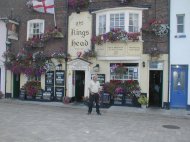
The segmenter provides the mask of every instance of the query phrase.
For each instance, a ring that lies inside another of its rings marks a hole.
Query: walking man
[[[100,85],[99,81],[97,81],[97,75],[94,75],[91,81],[90,80],[89,89],[90,94],[89,99],[89,105],[88,114],[91,114],[93,105],[94,100],[96,104],[96,111],[98,115],[101,115],[99,107],[99,93],[101,88]]]

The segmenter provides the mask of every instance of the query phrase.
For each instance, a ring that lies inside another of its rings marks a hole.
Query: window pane
[[[178,82],[177,83],[178,74],[175,70],[173,73],[173,90],[177,90],[178,88],[177,84]]]
[[[181,83],[181,87],[180,85],[182,91],[186,90],[185,89],[185,72],[183,71],[181,72],[180,73],[180,77],[179,82]]]
[[[130,13],[129,16],[129,27],[128,31],[131,32],[138,32],[138,19],[139,15],[137,14]]]
[[[123,30],[125,29],[124,26],[125,24],[124,19],[125,21],[124,16],[126,14],[122,13],[119,14],[120,13],[118,13],[116,14],[110,14],[110,30],[113,29],[119,28]]]
[[[129,26],[129,32],[133,32],[133,27],[131,26]]]
[[[178,25],[177,28],[177,33],[183,33],[184,31],[184,26],[182,25]]]
[[[115,66],[116,68],[119,64],[120,66],[120,63],[116,63],[115,65],[115,63],[111,63],[110,66],[110,79],[113,80],[121,80],[126,81],[124,80],[129,80],[133,79],[134,80],[138,80],[138,64],[134,64],[133,65],[131,64],[125,63],[121,66],[126,69],[126,72],[122,74],[119,74],[119,75],[115,73]]]
[[[131,20],[129,20],[129,25],[133,25],[133,21]]]
[[[184,16],[177,16],[177,23],[179,24],[183,24],[184,22]]]

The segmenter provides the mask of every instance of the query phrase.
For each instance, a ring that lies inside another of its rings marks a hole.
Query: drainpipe
[[[170,71],[170,67],[171,69],[170,62],[170,31],[169,29],[168,38],[168,93],[167,102],[166,109],[170,109],[170,104],[169,100],[170,94],[170,74],[171,76]],[[170,12],[171,2],[172,1],[168,0],[168,25],[170,29]]]
[[[68,0],[66,0],[66,9],[67,7],[66,11],[66,15],[67,13],[66,18],[66,49],[65,53],[66,51],[65,64],[65,76],[64,74],[65,81],[64,79],[65,85],[65,89],[64,96],[66,96],[67,90],[67,68],[68,54],[68,20],[69,14],[68,16],[69,12],[69,9],[68,11],[69,7]]]

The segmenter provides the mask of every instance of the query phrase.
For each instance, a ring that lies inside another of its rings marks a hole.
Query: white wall
[[[6,30],[7,32],[6,28],[6,24],[2,21],[0,21],[0,62],[1,74],[1,78],[0,83],[1,81],[0,89],[4,94],[5,92],[5,69],[4,65],[3,61],[4,63],[4,58],[2,56],[3,54],[6,50],[6,32],[7,34]]]
[[[171,0],[170,17],[170,63],[173,64],[181,64],[190,66],[190,7],[189,9],[190,4],[190,0]],[[177,34],[177,26],[176,28],[177,23],[176,14],[185,14],[185,28],[184,26],[185,33],[182,35],[186,35],[186,38],[175,38],[176,34],[177,36],[180,34]],[[189,67],[188,78],[188,87],[190,84],[190,69]],[[190,104],[190,91],[188,91],[188,104]]]

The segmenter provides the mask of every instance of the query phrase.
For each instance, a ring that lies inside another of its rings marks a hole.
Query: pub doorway
[[[149,77],[149,106],[152,107],[162,107],[162,94],[163,78],[163,71],[159,70],[150,70]]]
[[[85,83],[85,71],[75,71],[75,101],[78,102],[82,102],[83,100],[84,95]]]

